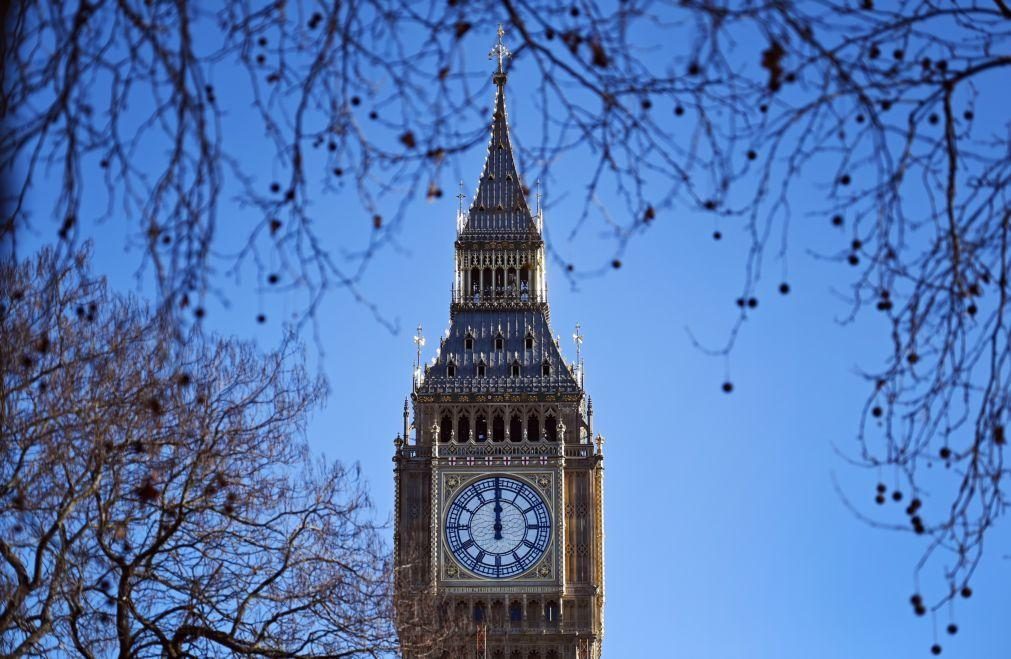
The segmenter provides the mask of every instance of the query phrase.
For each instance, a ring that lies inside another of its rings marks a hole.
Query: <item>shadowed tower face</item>
[[[416,338],[420,348],[410,402],[405,402],[403,435],[396,440],[395,558],[398,618],[407,655],[434,642],[439,649],[427,656],[521,659],[598,659],[603,631],[603,438],[593,437],[592,406],[582,387],[582,363],[566,363],[550,327],[541,209],[531,212],[528,189],[519,177],[510,140],[506,103],[505,48],[500,38],[491,55],[498,59],[495,98],[487,156],[473,203],[458,212],[450,325],[430,366],[421,365],[421,331]]]

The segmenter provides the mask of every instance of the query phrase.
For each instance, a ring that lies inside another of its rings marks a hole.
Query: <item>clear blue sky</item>
[[[586,386],[594,401],[596,430],[606,435],[606,658],[673,657],[728,659],[888,658],[930,656],[932,617],[915,618],[907,599],[914,590],[913,567],[924,546],[913,536],[870,529],[842,505],[834,479],[860,508],[890,521],[902,519],[904,503],[878,508],[872,502],[879,475],[853,470],[832,449],[853,447],[859,411],[867,391],[854,369],[873,366],[887,343],[885,328],[871,317],[843,327],[835,321],[849,310],[830,291],[846,285],[849,269],[808,257],[802,247],[826,247],[842,240],[822,218],[795,222],[788,297],[777,294],[778,276],[769,275],[730,364],[734,393],[721,393],[725,364],[693,349],[685,328],[713,344],[721,343],[735,316],[746,244],[732,228],[720,243],[712,241],[710,220],[686,210],[661,213],[647,239],[632,241],[621,270],[570,288],[555,266],[549,274],[552,323],[571,359],[573,325],[581,321],[585,335]],[[326,298],[318,316],[324,351],[321,363],[307,335],[310,369],[322,368],[332,386],[327,406],[316,414],[308,432],[313,448],[331,458],[361,463],[381,519],[390,515],[393,488],[391,456],[414,358],[413,328],[420,320],[429,339],[428,358],[448,322],[456,202],[450,193],[435,203],[416,202],[398,239],[404,250],[382,250],[368,272],[363,289],[385,314],[399,319],[403,331],[393,335],[340,291]],[[970,601],[958,601],[954,615],[962,631],[951,640],[942,632],[948,617],[940,615],[935,624],[947,657],[986,659],[1011,656],[1011,598],[1006,555],[1011,537],[1006,525],[994,531]],[[578,264],[607,260],[611,247],[591,225],[575,244],[564,241],[589,173],[578,156],[556,162],[546,222],[559,248]],[[279,320],[299,308],[295,300],[265,298],[271,322],[262,328],[251,321],[262,303],[248,283],[225,287],[231,306],[209,303],[207,325],[220,332],[253,339],[268,349],[278,337]],[[123,220],[99,229],[95,264],[119,286],[136,291],[133,270],[141,257],[136,248],[124,259]],[[320,222],[333,228],[333,249],[346,245],[347,226],[368,228],[369,220],[354,203],[330,194],[316,203]],[[534,106],[520,100],[530,83],[520,61],[509,83],[513,135],[520,139],[538,123]],[[255,160],[262,130],[238,107],[225,130],[240,154]],[[241,231],[251,220],[224,197],[220,235]],[[466,191],[473,190],[484,156],[481,148],[462,160]],[[490,41],[477,35],[465,43],[481,58]],[[268,162],[260,173],[264,186],[276,176]],[[93,213],[104,206],[98,191],[87,203]],[[456,190],[452,174],[447,172],[442,188]],[[40,180],[39,200],[52,193]],[[225,71],[215,83],[227,87]],[[923,590],[941,586],[927,580]]]

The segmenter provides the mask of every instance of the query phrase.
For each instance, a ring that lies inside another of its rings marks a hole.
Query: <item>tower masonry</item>
[[[431,657],[495,659],[598,659],[601,654],[604,596],[603,437],[593,435],[592,404],[583,387],[582,362],[566,363],[550,326],[541,204],[531,210],[516,164],[510,138],[506,105],[505,50],[501,30],[496,48],[495,97],[487,155],[473,203],[458,212],[450,323],[431,363],[421,362],[422,333],[417,336],[419,355],[409,400],[405,402],[402,434],[395,441],[395,559],[398,620],[407,658],[412,649],[436,645]],[[576,329],[577,349],[583,338]]]

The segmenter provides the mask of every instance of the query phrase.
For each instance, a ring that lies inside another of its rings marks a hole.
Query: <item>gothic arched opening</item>
[[[475,603],[473,609],[473,621],[480,624],[485,622],[487,618],[486,613],[486,605],[480,601]]]
[[[542,376],[546,377],[551,375],[551,366],[549,361],[546,358],[542,363],[541,372]]]
[[[493,279],[492,268],[485,268],[483,272],[483,287],[482,294],[487,297],[491,297],[492,293]]]
[[[557,441],[558,437],[557,426],[557,420],[553,414],[549,414],[545,419],[545,436],[548,441]]]
[[[527,427],[527,439],[530,441],[540,441],[540,426],[539,419],[536,413],[531,413],[528,418]]]
[[[439,442],[444,443],[449,442],[451,437],[453,422],[452,417],[446,412],[442,417],[439,428]]]
[[[559,618],[559,607],[557,602],[553,601],[549,601],[545,604],[544,613],[544,620],[549,625],[557,625]]]
[[[492,429],[492,442],[505,442],[505,423],[504,419],[501,415],[497,415],[493,418]]]
[[[463,415],[458,419],[457,426],[457,433],[456,438],[457,442],[465,442],[469,441],[470,435],[470,421],[469,416]]]
[[[527,618],[528,622],[533,623],[542,620],[542,614],[541,603],[537,600],[530,600],[527,605]]]
[[[511,377],[520,377],[521,372],[521,368],[520,364],[518,360],[514,360],[510,367],[510,373]]]
[[[509,433],[510,441],[515,442],[520,442],[522,439],[523,426],[521,417],[516,412],[511,417],[510,422]]]
[[[487,420],[484,414],[478,414],[475,425],[475,438],[477,442],[483,442],[487,440],[488,428]]]
[[[523,617],[522,604],[517,600],[513,600],[509,606],[509,616],[511,627],[519,627],[522,622]]]
[[[493,627],[498,628],[504,627],[505,623],[505,606],[501,600],[497,600],[492,603],[490,611],[490,620]]]

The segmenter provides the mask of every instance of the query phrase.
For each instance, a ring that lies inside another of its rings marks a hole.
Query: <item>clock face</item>
[[[448,508],[445,530],[449,549],[462,566],[477,575],[489,578],[507,578],[520,575],[535,565],[547,551],[551,534],[551,524],[547,504],[536,490],[522,481],[507,477],[487,477],[474,482],[459,492]]]

